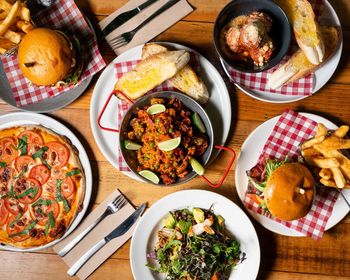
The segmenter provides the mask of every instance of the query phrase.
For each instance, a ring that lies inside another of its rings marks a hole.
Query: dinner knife
[[[146,206],[146,202],[138,208],[123,222],[110,233],[101,240],[91,248],[77,261],[71,267],[67,272],[70,276],[74,276],[85,263],[98,251],[106,244],[113,239],[121,236],[126,233],[137,220],[139,217],[143,212]]]
[[[133,9],[120,14],[114,19],[101,31],[100,38],[105,37],[109,34],[114,30],[129,20],[140,12],[147,7],[159,0],[149,0]]]

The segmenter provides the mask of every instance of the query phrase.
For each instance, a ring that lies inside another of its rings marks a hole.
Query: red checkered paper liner
[[[115,73],[117,80],[125,73],[131,71],[141,60],[133,60],[131,61],[127,61],[114,64]],[[131,105],[119,99],[117,101],[117,127],[116,129],[120,130],[121,123],[124,116],[127,111]],[[153,92],[168,91],[179,91],[174,87],[167,81],[166,81],[147,93],[148,94]],[[198,54],[190,52],[191,57],[189,63],[196,73],[199,74],[200,72],[200,67]],[[130,171],[122,155],[120,148],[119,147],[117,156],[118,158],[118,169],[121,171]]]
[[[268,138],[265,144],[262,152],[257,162],[261,163],[268,158],[283,159],[287,156],[292,160],[297,160],[299,144],[308,139],[315,134],[317,123],[310,119],[295,112],[287,109],[280,117],[275,125],[271,134]],[[315,198],[311,209],[307,215],[299,220],[289,221],[282,221],[279,219],[271,217],[271,215],[264,215],[269,218],[290,228],[315,239],[320,239],[322,236],[328,220],[332,213],[334,205],[338,197],[339,193],[328,188],[317,188]],[[246,194],[244,198],[244,203],[248,208],[260,214],[264,214],[264,210]]]
[[[285,56],[285,57],[281,63],[271,69],[258,73],[244,73],[236,70],[231,67],[227,64],[225,64],[232,82],[236,83],[241,86],[253,90],[261,91],[265,93],[275,94],[279,94],[293,96],[308,96],[312,95],[312,93],[314,82],[314,72],[292,83],[285,85],[278,89],[274,90],[269,87],[267,83],[269,76],[276,70],[285,62],[289,59],[293,51],[291,53]],[[316,18],[321,14],[324,4],[324,0],[309,0],[313,8]],[[295,40],[293,40],[292,50],[298,49],[298,47]]]
[[[68,86],[60,88],[34,85],[27,79],[23,75],[18,65],[16,56],[7,57],[3,55],[1,58],[7,78],[12,89],[17,106],[20,107],[41,101],[47,98],[54,97],[79,85],[86,79],[101,70],[106,65],[99,51],[96,39],[91,29],[73,0],[58,0],[51,6],[35,15],[32,18],[36,26],[41,27],[47,27],[75,34],[81,44],[81,51],[84,61],[84,71],[79,79],[77,85]]]

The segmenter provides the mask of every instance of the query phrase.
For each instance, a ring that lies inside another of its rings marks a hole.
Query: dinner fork
[[[64,256],[79,243],[81,239],[82,239],[98,224],[105,218],[108,216],[117,212],[125,205],[127,201],[125,197],[124,196],[120,194],[113,201],[109,203],[105,211],[90,225],[83,231],[78,235],[59,252],[58,255],[62,257]]]
[[[171,0],[162,6],[155,12],[150,16],[143,22],[134,29],[130,31],[123,33],[120,35],[114,38],[110,41],[110,44],[113,49],[121,47],[127,44],[132,40],[136,33],[148,23],[156,17],[175,4],[181,0]]]

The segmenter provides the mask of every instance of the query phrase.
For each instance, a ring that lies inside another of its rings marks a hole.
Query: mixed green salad
[[[154,272],[164,273],[167,280],[183,279],[190,280],[195,280],[206,279],[211,280],[228,279],[230,273],[233,267],[244,259],[244,254],[240,250],[240,244],[233,238],[228,235],[225,230],[225,222],[223,217],[219,215],[215,215],[211,209],[207,210],[193,207],[192,211],[186,208],[181,210],[172,211],[163,221],[164,227],[157,232],[158,238],[154,251],[150,252],[147,256],[150,260],[147,265]],[[159,265],[152,265],[154,259]]]

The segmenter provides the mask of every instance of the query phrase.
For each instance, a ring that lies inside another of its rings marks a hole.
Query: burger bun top
[[[287,163],[274,170],[268,179],[264,193],[265,204],[273,216],[286,221],[295,220],[304,217],[309,211],[313,202],[315,191],[315,181],[310,171],[303,165],[299,163]]]
[[[72,63],[72,52],[70,43],[63,35],[56,31],[46,28],[36,28],[25,35],[18,48],[18,60],[19,66],[25,76],[36,85],[42,85],[47,86],[54,85],[59,81],[63,80],[70,70]]]

